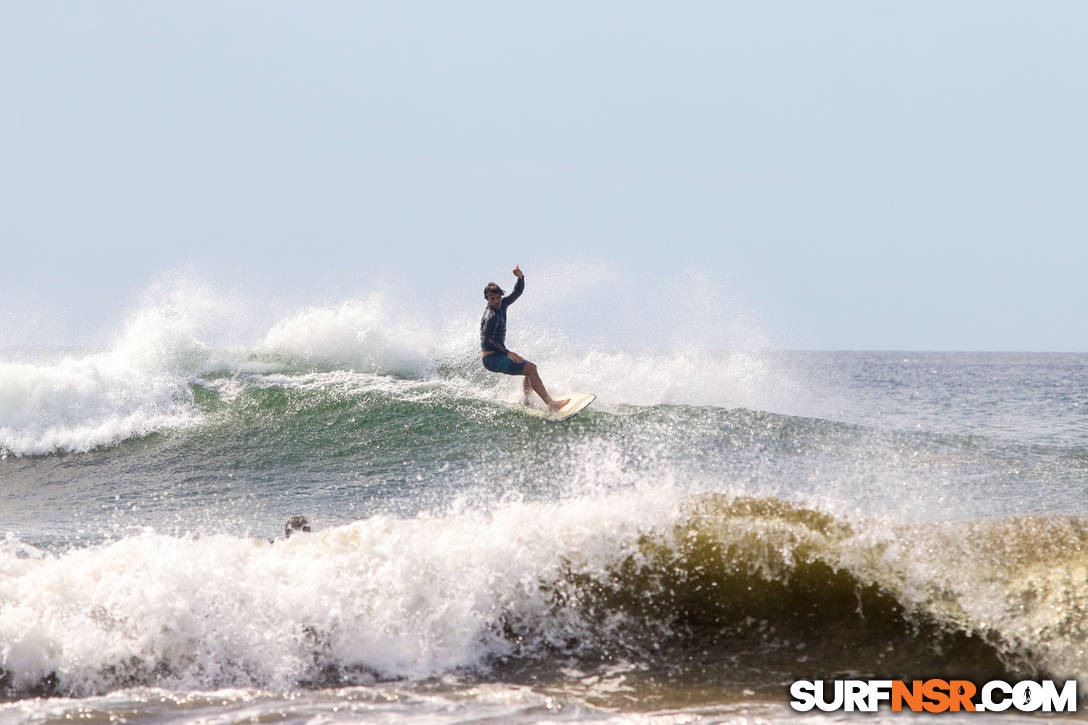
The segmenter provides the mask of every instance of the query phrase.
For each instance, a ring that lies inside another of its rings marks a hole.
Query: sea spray
[[[598,392],[593,407],[561,427],[545,425],[520,410],[520,380],[486,373],[477,356],[480,299],[431,308],[374,291],[297,307],[259,305],[193,284],[151,296],[127,317],[114,338],[95,350],[11,355],[0,369],[0,443],[7,448],[0,505],[0,683],[16,710],[76,717],[157,713],[153,718],[260,717],[289,712],[334,718],[340,707],[421,715],[466,711],[478,720],[491,702],[518,702],[524,720],[537,721],[552,706],[694,712],[696,702],[746,717],[768,702],[784,702],[784,681],[845,675],[1085,678],[1085,549],[1084,356],[770,352],[715,298],[692,313],[699,335],[668,337],[677,314],[656,295],[618,324],[646,334],[628,346],[592,339],[568,325],[569,313],[594,314],[549,295],[540,282],[511,329],[511,346],[539,364],[550,389]],[[316,524],[313,535],[276,542],[286,517],[301,512]],[[101,698],[35,700],[27,695],[101,693]],[[578,301],[607,298],[608,278]]]
[[[36,688],[45,678],[58,677],[58,691],[87,694],[133,682],[160,682],[189,689],[241,684],[285,688],[319,676],[323,665],[385,677],[424,677],[476,665],[513,649],[499,625],[504,616],[542,622],[551,603],[540,582],[554,581],[577,558],[580,570],[606,572],[609,560],[634,548],[643,528],[662,515],[658,498],[619,508],[591,501],[575,509],[512,503],[488,514],[468,513],[450,518],[425,516],[404,520],[378,516],[346,526],[278,542],[223,536],[180,538],[146,532],[106,544],[37,560],[4,553],[0,602],[0,639],[5,642],[2,663],[14,692]]]
[[[481,400],[513,402],[519,397],[519,381],[486,373],[478,362],[478,315],[454,310],[424,312],[398,303],[386,293],[372,292],[356,298],[284,312],[277,318],[257,313],[252,302],[183,278],[155,285],[124,321],[114,338],[101,349],[30,362],[0,362],[0,448],[5,454],[40,455],[55,452],[84,452],[150,434],[198,424],[206,420],[197,386],[233,395],[259,375],[334,372],[386,375],[392,380],[436,380],[458,390],[461,395]],[[558,393],[581,390],[598,393],[598,406],[686,404],[787,408],[801,396],[800,388],[768,358],[751,349],[720,355],[700,344],[670,351],[623,351],[608,347],[575,344],[559,329],[524,319],[511,334],[511,342],[539,364],[550,388]]]
[[[381,515],[278,542],[234,536],[173,537],[146,531],[105,544],[43,556],[9,541],[0,554],[0,660],[11,695],[49,684],[59,693],[85,695],[139,683],[194,690],[239,685],[283,690],[309,682],[362,682],[531,667],[547,672],[573,661],[591,669],[606,663],[667,669],[699,679],[710,669],[733,681],[752,682],[833,674],[838,668],[897,677],[936,672],[991,677],[1038,673],[1063,677],[1088,675],[1088,663],[1078,651],[1086,625],[1082,609],[1054,604],[1081,600],[1086,586],[1079,579],[1046,577],[1041,600],[1030,600],[1026,581],[1041,585],[1039,566],[1080,569],[1088,528],[1078,519],[1023,519],[965,526],[886,527],[882,522],[840,518],[780,500],[687,495],[666,487],[544,502],[517,501],[403,519]]]
[[[367,372],[390,373],[417,378],[433,372],[436,364],[432,352],[435,346],[435,338],[425,322],[407,317],[381,295],[374,293],[364,300],[350,300],[331,307],[311,307],[291,315],[275,324],[256,347],[257,355],[268,354],[310,365],[344,367]]]
[[[135,368],[116,354],[105,353],[66,358],[53,364],[30,364],[0,363],[0,448],[5,454],[34,455],[57,451],[84,452],[100,446],[111,445],[132,437],[145,435],[161,429],[182,427],[198,420],[199,415],[192,405],[192,396],[184,380],[167,372]]]

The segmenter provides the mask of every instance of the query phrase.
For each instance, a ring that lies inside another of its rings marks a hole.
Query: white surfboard
[[[526,412],[537,417],[541,418],[547,422],[562,422],[576,415],[590,405],[596,398],[595,394],[576,393],[563,396],[553,396],[558,398],[569,397],[569,402],[557,411],[527,407]]]

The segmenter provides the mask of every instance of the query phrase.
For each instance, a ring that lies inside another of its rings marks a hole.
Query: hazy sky
[[[688,305],[716,305],[728,316],[746,315],[774,347],[801,349],[1088,350],[1088,3],[1082,2],[389,2],[60,2],[0,0],[0,236],[4,266],[0,342],[89,340],[115,323],[161,275],[188,274],[229,295],[239,291],[307,304],[348,298],[381,282],[425,305],[481,308],[484,282],[509,283],[512,264],[521,263],[532,285],[559,295],[569,274],[571,302],[554,319],[575,341],[613,326],[618,341],[640,345],[638,318],[650,311],[683,325]]]

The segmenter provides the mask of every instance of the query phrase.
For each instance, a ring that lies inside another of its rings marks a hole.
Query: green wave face
[[[631,404],[605,397],[564,425],[548,425],[522,411],[517,381],[493,376],[466,362],[406,376],[284,359],[248,360],[248,368],[217,367],[130,388],[111,378],[117,397],[90,407],[108,418],[132,403],[174,416],[161,425],[125,424],[99,445],[10,454],[1,462],[13,533],[0,550],[5,597],[0,603],[0,639],[11,646],[0,683],[10,695],[100,693],[127,686],[290,688],[452,676],[581,690],[586,680],[621,677],[652,696],[733,687],[767,693],[787,681],[841,676],[995,678],[1086,676],[1085,523],[1077,506],[1084,481],[1083,448],[965,432],[872,425],[720,405]],[[315,524],[314,534],[277,543],[287,516],[303,513]],[[66,382],[54,390],[58,400],[86,400]],[[82,362],[64,371],[69,381],[83,372]],[[92,380],[108,367],[103,361],[88,368]]]

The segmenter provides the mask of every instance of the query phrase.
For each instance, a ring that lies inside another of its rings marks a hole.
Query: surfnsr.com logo
[[[953,712],[1000,712],[1011,709],[1023,712],[1075,712],[1077,708],[1077,682],[1072,680],[1059,685],[1052,680],[1016,682],[990,681],[980,687],[966,680],[927,679],[908,682],[896,680],[803,680],[792,683],[790,690],[792,710],[806,713],[815,708],[822,711],[876,712],[883,703],[889,705],[891,710],[934,713]]]

